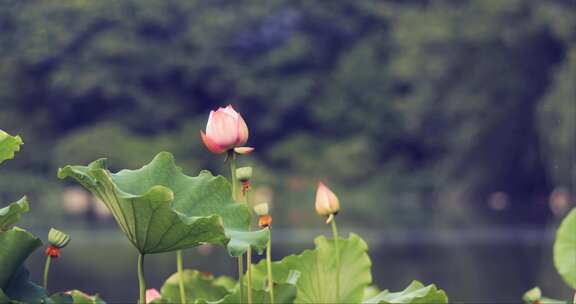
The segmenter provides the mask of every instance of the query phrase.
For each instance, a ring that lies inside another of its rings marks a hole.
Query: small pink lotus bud
[[[239,113],[235,111],[231,105],[229,105],[223,109],[222,107],[215,111],[211,111],[209,117],[206,128],[206,133],[201,131],[201,138],[206,146],[211,152],[219,154],[234,148],[242,146],[247,142],[249,135],[249,131],[245,122]]]
[[[337,196],[323,183],[319,182],[317,189],[316,196],[316,200],[315,205],[317,213],[322,216],[328,216],[336,213],[340,210],[339,200]]]
[[[161,294],[155,289],[147,289],[146,292],[146,304],[148,304],[155,300],[159,299],[161,298]]]

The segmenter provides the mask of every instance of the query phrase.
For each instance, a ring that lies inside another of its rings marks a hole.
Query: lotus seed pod
[[[270,214],[269,213],[269,207],[267,203],[261,203],[254,206],[254,211],[258,216],[262,216]]]
[[[70,241],[70,236],[60,231],[53,228],[51,228],[48,235],[48,240],[50,244],[56,247],[61,248],[65,247]]]
[[[248,181],[252,177],[253,171],[252,167],[242,167],[237,169],[236,170],[236,175],[238,180],[241,181]]]

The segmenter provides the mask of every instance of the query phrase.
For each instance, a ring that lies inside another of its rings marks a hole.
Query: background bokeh
[[[569,298],[570,293],[552,267],[551,246],[557,221],[575,204],[576,171],[576,3],[572,0],[371,0],[356,1],[256,0],[47,0],[2,0],[0,6],[0,128],[24,138],[23,151],[0,168],[0,202],[9,202],[28,194],[32,210],[21,224],[44,236],[50,226],[71,232],[74,239],[54,268],[54,288],[78,288],[99,293],[112,303],[132,300],[136,294],[134,253],[104,209],[71,182],[56,179],[57,168],[67,164],[82,164],[107,156],[113,169],[138,168],[162,150],[172,151],[179,163],[190,176],[205,168],[226,175],[221,157],[208,153],[198,137],[211,109],[231,103],[245,118],[251,131],[249,144],[258,150],[241,162],[255,166],[257,199],[273,204],[276,258],[311,246],[315,233],[329,233],[312,209],[316,180],[323,179],[339,194],[343,209],[338,219],[343,231],[354,231],[370,241],[375,281],[384,288],[401,289],[413,279],[436,283],[458,302],[518,303],[523,291],[539,284],[549,296]],[[220,274],[234,274],[234,264],[219,247],[187,251],[187,266]],[[152,284],[157,287],[175,268],[172,255],[153,256],[147,264]],[[40,277],[40,255],[30,265],[35,277]]]

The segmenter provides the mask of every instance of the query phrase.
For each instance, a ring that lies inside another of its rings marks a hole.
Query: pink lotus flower
[[[317,213],[322,216],[327,216],[335,214],[339,211],[340,207],[338,198],[323,182],[319,182],[317,189],[316,196],[315,208]]]
[[[236,153],[243,154],[249,153],[254,149],[249,147],[241,147],[248,141],[249,131],[247,125],[239,113],[235,111],[231,105],[224,108],[220,107],[215,111],[211,111],[206,128],[206,133],[201,131],[201,137],[206,147],[212,152],[218,154],[234,149]]]
[[[161,294],[155,289],[147,289],[146,292],[146,304],[148,304],[155,300],[159,299],[161,298]]]

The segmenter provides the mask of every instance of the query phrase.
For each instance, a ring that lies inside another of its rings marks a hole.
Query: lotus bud
[[[148,304],[155,300],[161,299],[161,295],[158,291],[157,289],[147,289],[146,292],[146,304]]]
[[[236,169],[236,177],[239,181],[243,182],[248,181],[251,179],[253,172],[253,171],[252,167],[243,167]]]
[[[209,117],[206,127],[205,133],[201,131],[201,137],[208,150],[216,154],[220,154],[232,149],[243,146],[247,142],[249,135],[249,130],[244,120],[239,113],[235,111],[231,105],[224,108],[219,108],[215,111],[211,111]],[[243,154],[251,152],[250,148],[249,149],[240,150]]]
[[[269,207],[267,203],[261,203],[254,206],[254,211],[258,216],[262,216],[270,214],[269,213]]]
[[[337,214],[340,208],[339,201],[338,197],[323,183],[319,182],[316,194],[316,200],[315,205],[316,211],[319,215],[324,216],[329,216],[335,214]]]

